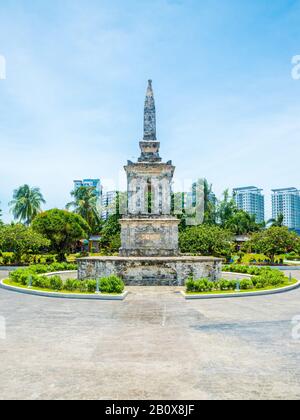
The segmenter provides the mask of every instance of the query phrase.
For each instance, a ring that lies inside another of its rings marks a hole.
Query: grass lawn
[[[271,286],[264,288],[259,289],[255,288],[254,289],[240,290],[241,291],[237,292],[234,290],[226,290],[222,291],[220,290],[209,292],[184,292],[188,295],[202,295],[221,294],[246,293],[250,293],[264,291],[268,291],[282,288],[294,285],[299,281],[293,278],[291,282],[287,280],[286,282],[279,286]]]
[[[30,290],[42,292],[55,293],[81,295],[92,295],[95,293],[89,292],[71,291],[65,290],[61,290],[59,291],[51,289],[42,288],[32,287],[29,289],[28,286],[21,285],[20,283],[13,282],[13,281],[9,279],[5,279],[3,282],[5,285]],[[120,293],[101,293],[104,295],[119,295],[123,293],[124,292]]]

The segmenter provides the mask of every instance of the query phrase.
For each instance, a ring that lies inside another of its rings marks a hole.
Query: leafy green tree
[[[28,185],[25,184],[19,188],[14,191],[13,196],[13,200],[9,203],[14,219],[24,223],[25,225],[29,226],[32,222],[35,217],[41,212],[41,205],[46,203],[41,192],[39,188],[32,188]]]
[[[74,200],[66,205],[67,210],[74,209],[74,213],[79,215],[87,222],[91,229],[92,233],[96,234],[101,230],[102,222],[100,214],[100,210],[98,208],[98,199],[95,187],[90,187],[82,186],[72,192],[71,194]]]
[[[264,254],[269,257],[274,264],[276,256],[292,252],[297,252],[300,248],[300,237],[294,232],[289,231],[288,227],[272,227],[263,231],[253,234],[251,240],[244,245],[244,249],[248,252],[253,253],[259,253]]]
[[[4,225],[3,224],[2,217],[2,209],[0,209],[0,226]],[[0,204],[1,204],[1,203],[0,202]]]
[[[15,264],[20,264],[22,256],[26,254],[37,253],[41,251],[50,246],[50,241],[40,234],[32,230],[32,228],[24,226],[23,224],[13,224],[9,225],[5,225],[0,228],[0,248],[2,252],[13,252],[15,257]]]
[[[48,211],[47,211],[40,214],[35,218],[32,224],[32,228],[37,232],[43,235],[51,241],[51,247],[58,255],[58,261],[65,261],[65,254],[71,251],[72,248],[79,240],[87,238],[90,232],[90,228],[86,221],[79,215],[67,211],[65,210],[53,209]]]
[[[230,219],[226,221],[225,226],[228,229],[236,235],[243,235],[251,233],[260,231],[262,226],[256,223],[256,220],[255,215],[251,215],[243,210],[238,211],[232,215]]]
[[[106,249],[108,253],[113,253],[118,251],[121,245],[120,232],[121,234],[120,216],[119,212],[117,214],[110,216],[106,222],[101,232],[101,241],[100,243],[102,248]]]
[[[218,220],[221,226],[225,228],[230,219],[238,212],[238,209],[234,200],[229,194],[229,190],[226,190],[223,195],[223,200],[219,202],[217,210],[217,214]]]
[[[179,236],[179,241],[181,252],[186,253],[199,254],[205,256],[227,257],[231,255],[232,248],[233,244],[232,239],[232,232],[217,226],[201,225],[199,226],[187,227],[185,231],[181,232]]]

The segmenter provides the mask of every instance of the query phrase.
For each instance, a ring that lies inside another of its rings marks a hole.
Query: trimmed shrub
[[[216,290],[217,283],[215,283],[205,278],[197,280],[194,280],[190,278],[186,281],[187,292],[195,292],[199,293],[204,292],[209,292],[215,290]]]
[[[45,289],[52,289],[51,287],[50,278],[43,276],[33,275],[32,278],[32,286],[35,287]]]
[[[270,270],[268,271],[262,271],[259,276],[254,277],[253,281],[257,288],[262,288],[266,287],[271,286],[275,287],[284,284],[287,278],[286,278],[284,273],[278,270]]]
[[[252,279],[244,279],[240,281],[240,290],[261,289],[269,287],[278,287],[284,285],[288,279],[282,271],[265,267],[261,268],[232,265],[230,266],[224,266],[224,271],[230,271],[252,275]],[[226,280],[224,279],[217,282],[212,282],[207,279],[194,280],[189,278],[186,283],[186,290],[188,293],[195,292],[224,291],[235,290],[237,285],[237,280]]]
[[[76,290],[78,287],[78,281],[73,279],[67,279],[64,285],[64,289],[71,292]]]
[[[240,286],[241,290],[246,290],[253,289],[254,287],[253,282],[250,280],[245,279],[240,282]]]
[[[187,292],[194,292],[195,290],[195,281],[191,278],[189,278],[186,282],[186,288]]]
[[[10,273],[9,277],[12,281],[24,286],[29,286],[30,275],[32,279],[32,286],[38,288],[53,290],[58,291],[65,290],[71,292],[77,291],[83,293],[95,293],[96,289],[96,280],[79,281],[74,279],[67,279],[64,283],[59,276],[48,277],[44,276],[40,273],[42,266],[35,266],[33,272],[29,269],[19,269]],[[106,293],[123,293],[125,286],[122,280],[116,276],[109,276],[109,277],[100,279],[99,284],[101,292]]]
[[[221,280],[219,283],[218,281],[219,289],[223,291],[230,290],[235,290],[236,288],[237,282],[233,280]]]
[[[125,286],[123,282],[119,277],[113,275],[108,277],[100,279],[99,285],[101,292],[108,293],[121,293],[125,290],[124,289]]]
[[[64,285],[62,279],[58,276],[52,276],[54,277],[50,277],[50,289],[59,291],[63,289]]]
[[[9,278],[13,281],[20,284],[25,285],[27,284],[27,280],[29,276],[30,272],[29,274],[28,271],[23,269],[19,269],[15,271],[9,273]]]
[[[89,293],[95,293],[96,291],[96,280],[89,280],[85,283],[87,283],[87,289]]]

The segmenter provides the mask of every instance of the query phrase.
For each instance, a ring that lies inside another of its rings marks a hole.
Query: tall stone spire
[[[139,162],[148,163],[161,162],[161,159],[159,155],[160,144],[157,140],[156,133],[156,110],[153,90],[152,85],[152,80],[148,80],[148,86],[146,96],[144,111],[144,136],[142,141],[140,142],[141,154],[140,158],[138,160]]]
[[[148,80],[148,86],[146,96],[144,111],[144,140],[147,141],[156,141],[156,112],[154,96],[152,85],[152,80]]]

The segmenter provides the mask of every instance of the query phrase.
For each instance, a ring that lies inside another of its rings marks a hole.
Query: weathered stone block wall
[[[177,258],[155,258],[151,259],[135,258],[102,258],[88,258],[79,260],[79,266],[78,275],[80,280],[105,277],[113,274],[122,278],[126,285],[147,286],[183,286],[188,278],[192,277],[196,279],[205,277],[214,281],[220,278],[222,261],[218,259],[206,259],[200,258],[186,259],[181,257]]]
[[[156,218],[152,217],[145,219],[138,218],[136,219],[131,219],[127,218],[121,220],[121,245],[120,256],[176,256],[179,254],[178,237],[178,228],[179,222],[177,218]]]

